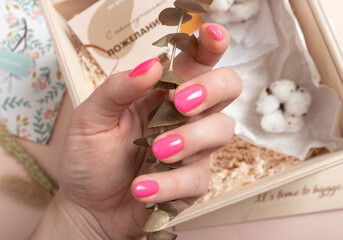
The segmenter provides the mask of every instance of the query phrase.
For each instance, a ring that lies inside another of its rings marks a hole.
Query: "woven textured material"
[[[10,134],[7,129],[4,125],[0,123],[0,139],[6,151],[13,155],[17,159],[19,163],[21,163],[33,179],[41,185],[47,191],[54,195],[58,191],[58,186],[49,176],[39,165],[35,159],[25,150],[15,138],[15,137]]]
[[[237,136],[234,136],[230,142],[224,147],[212,154],[210,162],[211,180],[207,194],[202,197],[198,202],[205,202],[209,200],[225,193],[237,190],[248,184],[253,183],[261,179],[278,173],[300,162],[296,157],[289,156],[264,148],[256,146],[243,140]],[[312,149],[307,157],[308,158],[325,152],[325,149]]]

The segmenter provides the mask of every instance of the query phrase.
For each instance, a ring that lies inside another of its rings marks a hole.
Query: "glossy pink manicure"
[[[220,41],[224,38],[224,34],[222,30],[218,27],[215,25],[210,25],[206,28],[209,34],[210,34],[212,38],[218,41]]]
[[[135,77],[141,75],[142,75],[146,72],[152,67],[155,62],[159,62],[161,60],[157,57],[155,58],[153,58],[144,62],[139,65],[134,69],[130,72],[129,77]]]
[[[171,135],[167,137],[166,137],[155,142],[152,147],[153,152],[156,157],[160,159],[167,158],[181,151],[184,145],[183,140],[179,135]]]
[[[185,112],[189,111],[201,104],[204,101],[206,97],[206,92],[204,88],[202,86],[198,85],[194,85],[192,86],[182,90],[175,95],[174,101],[175,105],[180,111]]]
[[[136,183],[134,187],[134,191],[136,196],[141,198],[146,197],[153,195],[158,192],[159,188],[159,186],[157,182],[153,181],[144,181]]]

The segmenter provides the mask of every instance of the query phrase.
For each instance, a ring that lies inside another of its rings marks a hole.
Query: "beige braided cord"
[[[57,192],[58,186],[51,178],[39,165],[33,156],[28,153],[15,138],[15,137],[11,135],[5,126],[0,122],[0,140],[8,153],[12,154],[18,161],[18,162],[22,164],[32,178],[46,190],[53,195]]]

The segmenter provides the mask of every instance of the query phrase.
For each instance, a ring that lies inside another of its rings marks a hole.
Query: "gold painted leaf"
[[[182,84],[185,81],[182,78],[173,71],[169,71],[165,73],[164,73],[161,78],[160,80],[161,82],[172,83],[178,85]]]
[[[148,163],[156,163],[157,161],[157,159],[153,154],[149,156],[146,161]]]
[[[170,169],[169,167],[160,163],[155,163],[151,165],[149,169],[150,174],[151,173],[155,173],[169,171]]]
[[[153,45],[160,47],[164,47],[168,46],[168,43],[173,44],[177,43],[176,47],[182,51],[186,53],[191,56],[196,56],[198,49],[198,43],[197,39],[195,35],[191,35],[191,36],[185,33],[172,33],[174,34],[169,34],[165,36],[153,43]]]
[[[203,4],[211,5],[213,2],[213,0],[194,0],[197,2]]]
[[[154,139],[160,134],[155,134],[150,136],[146,138],[144,138],[136,139],[134,142],[135,145],[146,147],[152,147],[152,146]]]
[[[168,34],[164,36],[152,44],[153,45],[159,47],[167,47],[169,43],[169,42],[174,35],[178,33],[171,33],[173,34]]]
[[[184,122],[188,120],[188,117],[185,116],[178,112],[173,102],[165,101],[164,101],[159,108],[148,126],[148,128],[154,128],[159,127],[176,125]]]
[[[199,3],[202,7],[207,13],[212,13],[212,9],[211,9],[210,5]]]
[[[174,6],[187,12],[196,13],[209,13],[209,5],[197,2],[193,0],[177,0],[174,2]]]
[[[139,138],[141,139],[136,139],[133,143],[138,146],[146,147],[150,147],[148,143],[147,142],[147,138]]]
[[[158,81],[156,85],[155,85],[153,89],[155,90],[162,89],[174,89],[178,86],[174,84],[173,84],[160,81]]]
[[[174,36],[173,36],[170,42],[172,44],[177,43],[176,47],[187,54],[193,57],[197,55],[198,49],[198,41],[195,35],[194,34],[190,36],[186,34],[178,34]]]
[[[175,169],[181,167],[183,164],[182,160],[174,163],[168,163],[170,164],[161,162],[161,164],[165,165],[172,169]]]
[[[173,218],[177,216],[179,214],[175,207],[169,202],[164,202],[166,203],[159,203],[158,206],[159,209],[164,211],[167,212],[170,217]]]
[[[150,144],[148,145],[152,147],[154,141],[157,136],[159,136],[159,134],[155,134],[153,135],[152,135],[147,138],[147,143]]]
[[[169,220],[169,216],[167,212],[161,210],[157,210],[152,213],[146,222],[143,227],[143,231],[148,232],[155,232],[159,231],[163,229],[168,226]]]
[[[159,15],[159,21],[163,24],[161,25],[172,26],[178,26],[180,19],[183,13],[183,19],[182,23],[185,23],[191,20],[192,18],[192,16],[190,14],[186,13],[180,9],[176,8],[165,8]]]
[[[177,237],[177,235],[173,233],[165,231],[161,230],[163,231],[161,231],[150,233],[147,235],[147,240],[175,240]]]
[[[164,102],[162,102],[160,103],[154,107],[152,111],[150,112],[148,116],[148,120],[151,121],[155,115],[159,108],[162,104]]]

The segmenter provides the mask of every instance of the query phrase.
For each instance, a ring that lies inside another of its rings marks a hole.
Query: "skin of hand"
[[[230,41],[229,35],[225,28],[217,24],[204,24],[199,30],[199,47],[197,56],[193,58],[182,53],[177,56],[174,66],[174,71],[187,81],[170,94],[180,112],[190,118],[186,124],[163,133],[154,141],[154,145],[160,140],[175,135],[182,139],[181,147],[169,156],[163,156],[159,161],[171,163],[184,159],[184,164],[181,168],[166,172],[147,174],[147,165],[145,161],[148,153],[146,148],[135,146],[133,140],[154,134],[157,130],[148,130],[148,115],[155,105],[164,99],[164,90],[151,91],[162,75],[162,66],[157,60],[141,68],[133,74],[128,71],[113,75],[94,91],[92,95],[75,110],[68,132],[59,166],[59,179],[60,189],[31,237],[33,239],[138,239],[144,235],[141,229],[145,221],[151,212],[145,209],[142,203],[167,201],[177,199],[174,205],[180,212],[192,204],[207,191],[209,180],[209,156],[216,149],[226,144],[233,135],[233,122],[220,111],[238,97],[242,88],[242,83],[239,77],[233,70],[226,68],[211,70],[227,49]],[[136,196],[137,186],[146,181],[155,183],[154,195]],[[193,92],[201,93],[194,102],[184,97]],[[162,148],[171,147],[161,144]]]

